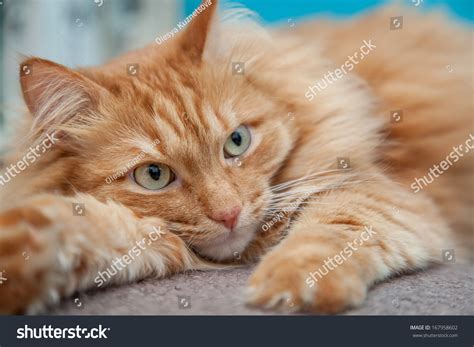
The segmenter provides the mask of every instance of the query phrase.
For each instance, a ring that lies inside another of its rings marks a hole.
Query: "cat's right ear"
[[[208,43],[212,25],[216,19],[216,14],[218,6],[218,0],[202,0],[200,5],[191,16],[194,16],[184,31],[180,36],[178,40],[182,51],[195,63],[201,63],[205,48]]]
[[[31,58],[20,64],[20,82],[23,95],[26,104],[30,112],[34,119],[34,127],[39,128],[54,127],[65,123],[79,113],[84,113],[93,107],[98,101],[100,95],[107,91],[88,78],[79,73],[59,64],[46,60],[38,58]]]

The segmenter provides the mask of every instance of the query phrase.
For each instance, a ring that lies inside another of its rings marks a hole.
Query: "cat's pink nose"
[[[209,218],[217,222],[221,223],[229,229],[232,230],[238,222],[238,218],[243,207],[239,206],[234,206],[233,208],[226,210],[215,211],[209,215]]]

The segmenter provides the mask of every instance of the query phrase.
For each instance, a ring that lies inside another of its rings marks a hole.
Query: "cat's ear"
[[[210,34],[213,23],[216,19],[216,15],[218,4],[218,0],[202,0],[201,5],[189,16],[185,20],[190,20],[190,22],[183,33],[179,38],[179,43],[181,50],[185,52],[186,56],[190,58],[194,63],[201,63],[207,41]]]
[[[81,74],[66,67],[47,60],[36,58],[31,58],[20,64],[20,82],[23,95],[25,102],[34,118],[34,124],[37,126],[51,126],[63,124],[70,119],[76,114],[93,107],[98,100],[100,94],[105,92],[105,89]]]

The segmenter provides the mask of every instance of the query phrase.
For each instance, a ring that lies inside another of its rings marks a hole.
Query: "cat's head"
[[[141,50],[123,56],[103,66],[75,71],[45,60],[33,58],[23,62],[30,72],[21,76],[24,98],[33,116],[32,129],[36,135],[54,132],[60,140],[52,150],[58,152],[45,169],[53,186],[90,193],[102,200],[112,199],[127,206],[140,216],[158,216],[167,223],[166,227],[182,237],[200,254],[218,260],[228,259],[242,252],[260,230],[268,212],[271,195],[270,187],[292,148],[295,136],[289,117],[293,106],[291,102],[272,92],[272,71],[266,72],[264,47],[256,47],[266,41],[242,42],[243,35],[223,32],[215,19],[216,1],[203,1],[204,10],[196,15],[182,32],[159,45],[155,43]]]

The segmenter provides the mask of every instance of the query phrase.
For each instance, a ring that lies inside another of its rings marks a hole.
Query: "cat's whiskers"
[[[283,183],[288,185],[282,188],[280,183],[278,190],[286,190],[277,194],[274,190],[266,192],[265,195],[266,197],[270,196],[271,197],[270,201],[275,199],[279,197],[292,196],[296,195],[294,191],[292,193],[291,189],[299,188],[302,186],[311,182],[313,188],[315,183],[321,182],[334,177],[310,177],[316,174],[312,174],[298,179]],[[322,188],[318,188],[321,192],[339,188],[348,184],[354,184],[363,182],[367,182],[370,180],[366,178],[359,180],[355,180],[353,179],[360,176],[352,174],[347,176],[346,176],[339,179],[334,182],[329,182],[325,184],[321,184]],[[297,190],[296,192],[300,193],[305,191]],[[336,170],[331,172],[337,172]],[[276,186],[270,188],[271,189]]]
[[[285,194],[275,195],[268,200],[268,201],[272,203],[276,203],[288,201],[290,204],[292,199],[297,199],[303,197],[310,198],[312,195],[330,191],[336,189],[344,187],[351,185],[358,184],[363,182],[367,182],[367,180],[349,181],[342,180],[342,181],[335,182],[329,183],[325,185],[315,186],[307,186],[305,190],[289,191],[285,192]]]
[[[262,222],[278,215],[280,220],[286,223],[291,223],[293,219],[292,216],[296,213],[309,209],[319,208],[319,206],[331,204],[327,202],[314,200],[314,196],[320,194],[352,184],[358,184],[368,180],[356,180],[357,175],[353,174],[340,176],[349,170],[343,169],[333,169],[313,173],[269,187],[260,196],[262,204],[266,206],[261,208],[262,213],[259,217]],[[174,222],[170,224],[170,230],[174,231],[177,236],[183,238],[186,244],[193,248],[192,245],[196,243],[204,244],[213,240],[223,234],[212,230],[195,230],[194,226]],[[244,228],[256,222],[252,221],[238,227]]]
[[[196,238],[200,236],[200,234],[189,228],[189,224],[180,223],[174,222],[169,222],[167,226],[167,229],[174,233],[177,236],[185,240],[185,243],[189,244],[193,242]],[[184,227],[188,226],[188,228]]]
[[[330,169],[332,170],[327,170],[314,173],[303,176],[296,179],[290,180],[270,187],[270,190],[276,192],[287,188],[298,182],[302,181],[306,181],[314,177],[320,176],[328,174],[331,174],[345,172],[351,171],[347,169]]]
[[[266,201],[274,202],[285,201],[289,198],[295,198],[307,196],[311,195],[312,193],[319,192],[320,188],[316,188],[316,186],[310,186],[315,188],[311,189],[307,189],[295,191],[294,192],[290,191],[289,191],[284,194],[279,195],[275,195],[271,197]],[[305,187],[303,188],[307,188],[309,187]]]
[[[334,180],[335,176],[340,173],[349,171],[344,169],[334,169],[310,174],[305,176],[270,187],[264,194],[265,200],[269,206],[263,209],[264,213],[263,218],[267,219],[278,215],[280,219],[291,221],[291,216],[306,209],[313,209],[318,208],[318,206],[330,204],[330,203],[312,200],[308,201],[308,199],[317,194],[326,193],[332,190],[368,181],[367,179],[361,180],[354,180],[357,175],[353,174],[342,177],[337,177],[336,181],[330,182],[323,182],[329,179]],[[320,184],[314,185],[316,183]]]

